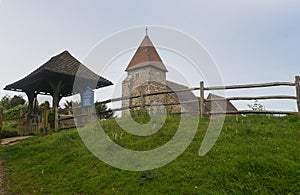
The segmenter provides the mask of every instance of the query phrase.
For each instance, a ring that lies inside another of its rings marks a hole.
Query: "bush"
[[[28,105],[22,106],[24,105],[19,105],[15,107],[8,110],[4,110],[3,115],[3,119],[5,120],[9,120],[23,118],[28,109]],[[22,112],[21,114],[21,110],[22,108]]]
[[[114,114],[112,110],[106,106],[106,104],[101,103],[97,101],[95,104],[95,107],[96,113],[99,119],[106,119],[113,118],[114,116]]]
[[[25,99],[21,96],[16,96],[16,95],[13,97],[12,98],[6,95],[7,96],[2,97],[1,101],[0,99],[0,104],[4,109],[8,110],[15,107],[19,105],[24,105],[25,103]]]
[[[0,131],[0,137],[1,139],[6,138],[14,137],[18,136],[18,135],[16,131],[11,131],[4,130]]]

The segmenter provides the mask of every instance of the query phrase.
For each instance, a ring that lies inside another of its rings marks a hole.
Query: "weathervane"
[[[145,32],[146,30],[146,35],[148,35],[148,28],[146,26]]]

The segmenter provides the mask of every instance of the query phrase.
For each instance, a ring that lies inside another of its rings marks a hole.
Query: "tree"
[[[7,96],[2,97],[2,99],[0,101],[0,106],[1,106],[5,109],[7,110],[15,107],[19,105],[24,105],[26,101],[25,100],[22,96],[16,96],[16,95],[12,98],[6,95]]]
[[[73,108],[75,108],[80,107],[80,103],[75,101],[75,102],[71,100],[70,101],[66,100],[64,103],[63,108],[60,108],[60,113],[67,114],[73,114]]]
[[[72,111],[73,105],[74,104],[72,100],[70,101],[66,100],[64,103],[63,108],[60,108],[59,111],[60,113],[67,114],[73,114],[73,109]]]
[[[99,119],[104,119],[113,118],[114,116],[114,115],[113,111],[109,108],[107,108],[106,104],[101,103],[97,101],[95,104],[95,107],[96,113]]]
[[[66,100],[64,104],[64,108],[68,110],[71,110],[73,106],[73,101],[72,100],[70,101]]]
[[[12,108],[18,105],[24,105],[26,101],[25,100],[22,96],[16,96],[16,95],[10,100],[10,104],[11,108]]]
[[[9,96],[5,95],[7,96],[2,97],[2,99],[0,101],[0,106],[2,106],[4,110],[5,109],[6,110],[10,108],[10,100]]]

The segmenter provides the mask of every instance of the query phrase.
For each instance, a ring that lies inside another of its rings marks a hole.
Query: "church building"
[[[175,90],[187,89],[188,87],[166,80],[166,75],[168,71],[147,33],[146,34],[138,48],[133,57],[126,68],[127,76],[122,83],[122,97],[135,96],[143,94],[148,94],[166,91]],[[193,112],[194,110],[198,110],[198,99],[193,93],[188,91],[189,92],[181,92],[148,96],[144,97],[144,101],[142,98],[136,98],[129,100],[122,100],[122,107],[131,107],[136,105],[140,105],[143,100],[145,105],[156,104],[167,104],[166,109],[167,113],[172,113]],[[187,101],[194,101],[194,103],[185,104],[179,105],[168,105],[170,104],[178,102],[178,101],[182,102]],[[131,110],[127,109],[122,111],[122,116],[128,115]],[[146,106],[145,109],[149,112],[150,106]],[[154,107],[150,108],[154,110]]]
[[[166,80],[166,75],[168,71],[165,65],[149,37],[146,30],[146,34],[134,55],[126,68],[127,76],[122,83],[122,97],[129,97],[138,96],[144,94],[150,94],[168,91],[186,90],[184,92],[180,92],[148,96],[130,99],[126,99],[122,101],[122,107],[125,108],[140,109],[138,106],[143,103],[147,112],[151,111],[149,105],[154,104],[160,104],[165,105],[166,111],[171,114],[180,113],[199,113],[199,97],[196,97],[191,91],[187,90],[189,87],[173,82]],[[225,104],[218,101],[212,102],[208,101],[204,103],[204,116],[212,116],[210,113],[213,107],[215,111],[221,110],[234,111],[238,111],[230,101],[224,99]],[[224,98],[214,94],[209,93],[207,99],[217,99]],[[130,115],[130,109],[126,109],[122,111],[122,116]],[[155,106],[151,106],[151,110],[155,110]],[[181,104],[175,104],[179,102]]]

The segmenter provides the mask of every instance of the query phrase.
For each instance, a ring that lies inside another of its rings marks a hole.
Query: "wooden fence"
[[[203,81],[201,81],[199,87],[195,87],[176,90],[171,90],[153,93],[147,94],[140,93],[139,95],[131,96],[126,96],[115,98],[105,100],[100,102],[104,104],[126,100],[131,100],[137,98],[142,98],[139,105],[124,106],[120,108],[115,108],[110,111],[114,111],[113,112],[131,109],[139,108],[143,111],[145,107],[156,106],[161,106],[161,104],[146,104],[145,98],[149,96],[168,94],[176,93],[181,92],[190,92],[198,90],[200,92],[200,96],[198,101],[199,105],[199,110],[200,118],[211,115],[226,114],[297,114],[297,112],[300,117],[300,76],[295,76],[295,82],[274,82],[270,83],[250,84],[239,85],[217,86],[205,87]],[[298,112],[285,111],[267,110],[248,110],[226,111],[217,111],[205,113],[205,104],[208,102],[224,101],[249,100],[266,100],[269,99],[287,99],[296,100]],[[279,86],[295,87],[296,94],[295,96],[285,95],[263,96],[257,96],[231,97],[212,99],[205,99],[204,94],[205,91],[228,90],[242,89],[253,88],[257,88],[276,87]],[[58,120],[61,122],[77,119],[75,120],[83,121],[88,120],[88,112],[86,112],[80,108],[75,109],[78,114],[74,114],[74,116],[66,116]],[[181,104],[190,104],[196,101],[185,101],[181,102],[174,102],[162,104],[165,106],[169,106]],[[60,129],[75,127],[73,122],[69,125],[62,125]],[[108,111],[104,111],[100,113],[104,113]],[[98,113],[90,112],[94,114]]]
[[[0,132],[2,130],[2,126],[3,116],[3,110],[4,109],[0,108]]]
[[[120,98],[114,98],[99,102],[105,104],[130,99],[141,98],[140,105],[128,106],[112,109],[113,112],[118,111],[136,108],[140,108],[142,109],[148,106],[160,106],[160,104],[154,105],[156,104],[145,104],[145,97],[150,96],[166,94],[181,92],[191,92],[197,90],[201,91],[200,92],[199,108],[200,114],[201,119],[206,115],[229,114],[290,114],[297,114],[297,112],[300,117],[300,76],[295,76],[295,82],[277,82],[254,84],[235,85],[223,86],[219,86],[205,87],[203,81],[200,82],[200,86],[186,89],[174,90],[165,91],[148,94],[141,93],[140,95],[119,97]],[[289,99],[296,100],[298,112],[285,111],[267,110],[240,110],[236,111],[216,112],[205,113],[205,103],[209,102],[220,101],[225,101],[248,100],[260,100],[275,99]],[[239,89],[256,88],[277,87],[280,86],[284,86],[295,87],[296,94],[295,96],[285,95],[263,96],[258,96],[230,97],[214,99],[205,99],[204,94],[205,91],[228,90]],[[163,105],[165,106],[175,105],[182,104],[187,104],[195,101],[186,101],[185,102],[181,102],[167,103]]]

